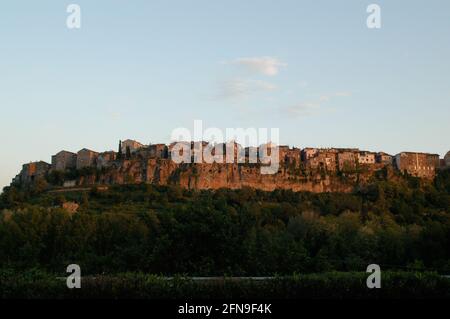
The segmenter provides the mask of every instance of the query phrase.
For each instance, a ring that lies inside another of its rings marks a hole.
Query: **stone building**
[[[450,167],[450,150],[444,157],[445,165],[446,167]]]
[[[130,149],[130,153],[132,154],[134,153],[141,148],[142,148],[146,145],[144,145],[137,141],[129,139],[126,140],[121,142],[121,150],[122,154],[126,154],[128,148]]]
[[[206,141],[191,141],[191,148],[192,162],[196,163],[200,162],[209,163],[216,162],[220,162],[222,157],[220,156],[214,157],[216,154],[216,150],[219,150],[217,153],[220,154],[220,151],[224,149],[222,144],[216,148],[216,145],[213,144]]]
[[[389,154],[382,152],[378,152],[376,155],[376,162],[382,164],[391,165],[393,162],[393,156]]]
[[[258,163],[259,155],[259,151],[258,147],[252,146],[248,146],[250,147],[245,147],[245,149],[244,150],[246,163]]]
[[[290,149],[288,145],[280,145],[279,147],[278,145],[279,156],[280,162],[284,162],[285,160],[286,155],[288,154],[289,150]]]
[[[317,155],[318,151],[318,149],[317,148],[313,148],[307,147],[308,148],[304,148],[301,152],[301,157],[302,161],[306,162],[307,161],[311,158]]]
[[[67,180],[69,181],[64,181],[63,183],[63,187],[66,188],[75,187],[76,185],[76,180]]]
[[[99,155],[97,152],[85,148],[79,151],[78,150],[77,157],[76,168],[79,169],[87,167],[92,167],[96,166],[96,162]]]
[[[178,163],[183,162],[187,163],[190,162],[191,152],[191,142],[183,141],[175,141],[177,142],[172,142],[168,147],[168,157]]]
[[[352,170],[356,168],[356,164],[358,160],[358,150],[348,149],[350,150],[339,150],[337,154],[337,158],[338,166],[339,170],[343,171],[344,170]]]
[[[273,162],[278,162],[279,164],[283,160],[280,155],[280,146],[279,146],[272,142],[270,142],[259,145],[258,150],[259,162],[266,164]],[[238,152],[242,152],[242,150],[245,157],[245,150],[238,144],[236,144],[240,147],[235,151]],[[278,157],[274,155],[278,153]],[[272,156],[272,152],[277,152],[273,154]]]
[[[361,151],[359,152],[358,153],[358,163],[361,164],[375,164],[376,160],[376,154],[372,152],[365,151]]]
[[[33,162],[26,164],[22,165],[22,170],[19,175],[19,179],[21,183],[28,183],[33,182],[39,178],[44,178],[45,176],[49,171],[51,167],[51,165],[43,161],[39,161],[37,162]]]
[[[170,157],[170,152],[175,144],[176,143],[171,143],[173,144],[171,147],[164,144],[151,144],[148,146],[141,147],[141,148],[133,152],[138,158],[145,159],[145,160],[158,158],[163,159],[171,158]]]
[[[52,170],[61,171],[76,167],[77,159],[77,154],[63,150],[52,156],[51,162],[52,162],[51,166]]]
[[[150,158],[168,158],[168,149],[167,145],[163,144],[152,144],[148,146],[148,153]]]
[[[242,163],[246,161],[245,154],[245,149],[241,145],[234,141],[230,141],[225,143],[219,143],[215,144],[212,148],[211,153],[215,161],[219,163]],[[207,144],[202,147],[209,147]]]
[[[280,162],[283,162],[287,164],[299,164],[301,160],[301,150],[298,148],[289,148],[289,146],[281,146],[279,147],[280,155]]]
[[[107,151],[99,154],[98,155],[97,161],[96,164],[98,169],[109,167],[112,163],[112,162],[116,160],[118,154],[113,151]]]
[[[312,157],[305,153],[303,158],[307,159],[305,163],[307,168],[314,169],[322,168],[328,171],[336,171],[336,154],[337,154],[335,149],[316,149],[316,153]]]
[[[435,154],[421,153],[407,152],[403,152],[395,155],[395,163],[398,170],[402,172],[406,172],[413,176],[425,178],[434,178],[436,169],[439,167],[439,155]]]

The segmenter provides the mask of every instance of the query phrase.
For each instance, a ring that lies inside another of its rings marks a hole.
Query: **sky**
[[[194,0],[186,1],[50,0],[28,1],[17,0],[0,3],[0,135],[2,143],[0,162],[0,187],[8,185],[24,163],[40,160],[50,162],[52,155],[63,149],[75,152],[85,147],[98,151],[116,149],[120,139],[132,138],[145,143],[170,143],[171,132],[177,127],[192,129],[194,120],[203,120],[203,127],[232,128],[279,128],[279,143],[299,147],[351,147],[394,154],[404,151],[433,152],[443,156],[450,148],[450,2],[446,0],[415,1],[313,0],[244,1]],[[72,3],[78,4],[81,10],[81,29],[68,29],[66,7]],[[381,29],[367,28],[367,7],[374,2],[381,8]]]

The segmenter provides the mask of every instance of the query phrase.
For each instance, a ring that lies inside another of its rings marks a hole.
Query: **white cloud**
[[[351,96],[351,92],[339,92],[331,95],[324,95],[320,96],[317,100],[299,103],[286,108],[285,109],[290,116],[306,116],[311,115],[324,109],[324,105],[330,101],[335,97],[347,97]]]
[[[278,60],[277,58],[265,56],[266,57],[246,57],[238,58],[231,63],[234,64],[245,67],[247,69],[252,72],[269,76],[273,76],[278,74],[280,68],[287,66],[287,64]]]
[[[321,104],[317,102],[302,102],[304,103],[299,103],[295,105],[290,106],[285,110],[290,114],[288,115],[301,116],[306,116],[311,115],[320,108]]]
[[[253,87],[259,90],[268,91],[272,91],[276,89],[277,87],[277,86],[271,83],[263,81],[257,80],[250,80],[247,82],[252,83]]]
[[[238,78],[225,81],[221,84],[219,95],[220,98],[230,99],[246,97],[252,94],[260,92],[266,92],[275,90],[277,88],[274,84],[259,80],[244,79]]]
[[[336,96],[341,97],[350,97],[352,95],[351,92],[338,92],[334,95]]]

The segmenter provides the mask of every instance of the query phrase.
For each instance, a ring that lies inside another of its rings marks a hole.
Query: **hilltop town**
[[[356,184],[365,182],[378,173],[383,172],[387,178],[406,174],[428,180],[432,180],[438,170],[450,168],[450,150],[442,160],[437,154],[413,152],[403,152],[393,155],[382,152],[363,151],[356,148],[291,148],[287,146],[276,146],[275,150],[279,153],[279,168],[277,173],[272,175],[262,175],[258,169],[262,164],[259,155],[255,163],[250,160],[251,154],[260,154],[258,147],[243,147],[233,141],[223,145],[223,157],[227,155],[227,146],[232,143],[233,157],[241,159],[233,163],[214,162],[176,163],[172,160],[172,151],[175,144],[154,144],[146,145],[134,140],[119,141],[118,151],[98,152],[84,148],[76,153],[63,150],[51,157],[51,163],[41,161],[24,164],[20,173],[14,179],[11,185],[25,185],[44,180],[49,188],[70,188],[82,186],[136,183],[149,183],[163,185],[174,184],[193,189],[240,188],[246,186],[267,190],[279,188],[317,192],[340,191],[350,191]],[[206,142],[183,142],[189,145],[194,157],[199,146],[204,147],[213,147]]]

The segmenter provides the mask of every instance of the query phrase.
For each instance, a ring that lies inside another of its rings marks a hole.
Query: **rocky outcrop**
[[[368,183],[373,176],[383,171],[385,176],[394,174],[392,169],[380,165],[367,168],[358,172],[347,173],[322,170],[306,170],[299,166],[291,165],[281,166],[278,173],[269,175],[261,174],[261,164],[240,164],[236,163],[230,164],[215,163],[209,164],[205,163],[199,164],[177,164],[168,159],[134,159],[132,160],[124,160],[104,171],[98,171],[94,174],[80,176],[76,181],[77,186],[125,184],[136,183],[148,183],[158,185],[176,185],[189,189],[216,189],[223,188],[236,189],[247,187],[269,191],[277,189],[289,189],[295,191],[326,192],[350,192],[358,185]]]

